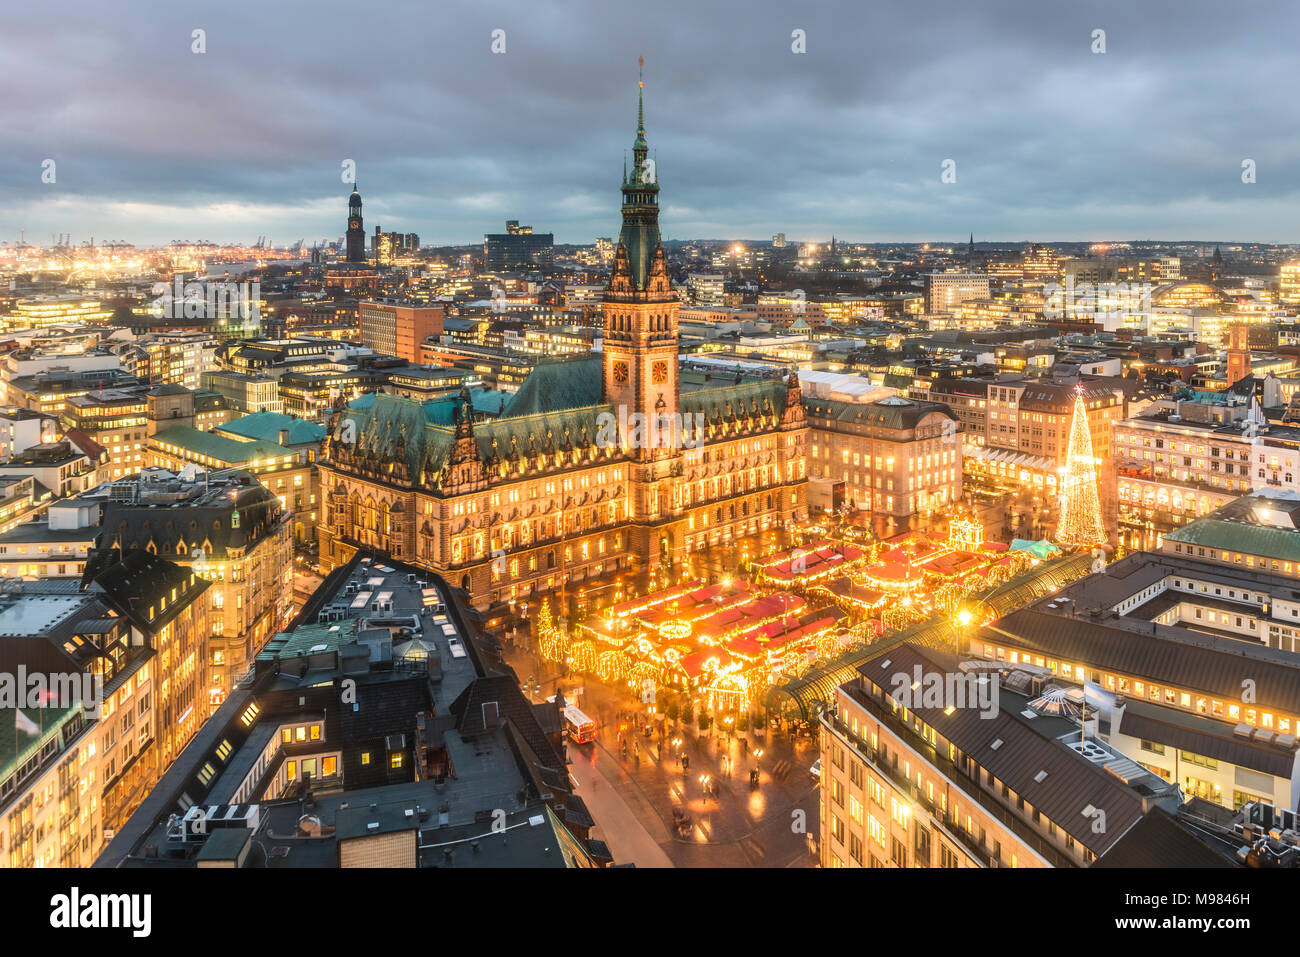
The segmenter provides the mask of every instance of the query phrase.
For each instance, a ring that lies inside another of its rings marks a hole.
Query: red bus
[[[596,736],[596,723],[574,705],[566,704],[563,714],[565,732],[574,743],[582,744],[594,741]]]
[[[572,741],[579,744],[588,743],[594,741],[596,737],[596,722],[591,719],[574,704],[566,703],[564,709],[562,717],[565,732]],[[547,700],[553,703],[556,696],[550,696]]]

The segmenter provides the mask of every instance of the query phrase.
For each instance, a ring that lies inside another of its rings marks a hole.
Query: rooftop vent
[[[998,738],[993,741],[989,747],[993,750],[997,750],[1002,746],[1003,742],[1002,738]]]
[[[1104,765],[1105,770],[1121,780],[1126,784],[1130,784],[1144,776],[1150,773],[1130,759],[1121,757]]]

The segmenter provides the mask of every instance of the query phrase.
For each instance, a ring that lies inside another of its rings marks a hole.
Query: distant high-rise
[[[1300,304],[1300,261],[1284,264],[1280,267],[1279,284],[1279,301],[1289,305]]]
[[[549,267],[553,260],[553,233],[535,233],[531,226],[520,226],[517,221],[507,221],[507,232],[503,234],[486,234],[484,240],[485,267],[490,271],[501,271],[532,267]]]
[[[949,312],[958,304],[974,299],[988,299],[990,294],[990,281],[987,274],[959,273],[929,273],[925,277],[925,311],[930,314]]]
[[[362,263],[366,262],[365,245],[365,234],[363,226],[362,209],[362,201],[355,184],[349,200],[349,212],[348,227],[346,233],[346,260],[350,263]]]
[[[408,248],[406,242],[408,236],[396,231],[383,231],[377,224],[371,243],[371,249],[377,264],[384,265],[391,264],[397,256]],[[408,234],[418,240],[414,234]]]

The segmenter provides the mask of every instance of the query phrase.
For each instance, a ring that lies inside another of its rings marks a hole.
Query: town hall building
[[[467,591],[476,607],[527,614],[548,594],[560,614],[582,614],[649,588],[663,587],[704,572],[703,556],[721,556],[730,566],[792,544],[794,524],[806,519],[806,426],[797,374],[781,378],[716,377],[682,373],[678,359],[678,300],[671,286],[658,226],[658,175],[645,136],[641,101],[632,164],[623,181],[622,226],[612,272],[602,303],[604,331],[599,354],[539,364],[496,418],[476,420],[470,394],[426,401],[386,394],[368,394],[335,409],[319,474],[326,508],[318,528],[322,567],[343,566],[360,548],[430,568]]]

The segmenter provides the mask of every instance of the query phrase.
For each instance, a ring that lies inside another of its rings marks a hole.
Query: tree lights
[[[1108,539],[1103,523],[1097,485],[1096,462],[1094,458],[1086,410],[1081,390],[1076,392],[1066,467],[1062,482],[1060,525],[1057,532],[1057,540],[1064,547],[1089,547],[1106,543]]]

